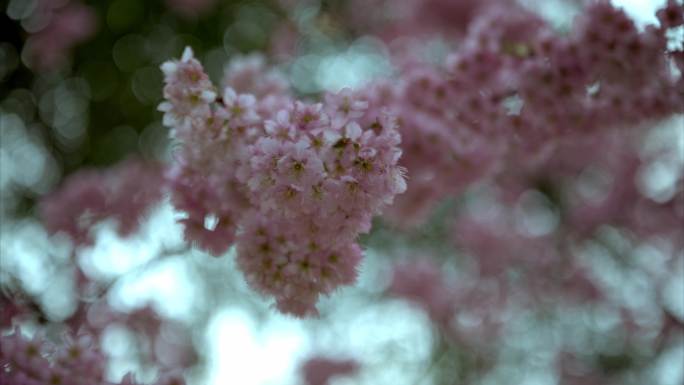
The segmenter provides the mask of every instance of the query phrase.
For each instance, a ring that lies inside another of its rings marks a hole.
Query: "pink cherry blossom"
[[[93,225],[102,220],[109,218],[116,220],[118,232],[124,236],[131,234],[137,229],[141,220],[149,211],[152,206],[161,200],[163,190],[161,169],[158,165],[134,159],[130,159],[106,171],[84,170],[68,177],[60,188],[43,199],[41,203],[41,214],[48,230],[53,233],[62,232],[70,236],[77,245],[91,242],[90,231]],[[140,183],[143,179],[146,183]]]
[[[331,379],[337,377],[347,377],[351,376],[359,370],[359,364],[353,360],[334,359],[325,357],[312,357],[305,362],[300,369],[306,385],[328,385]]]
[[[326,103],[307,103],[292,99],[281,88],[264,84],[256,75],[263,72],[261,61],[255,57],[229,67],[221,100],[204,99],[200,104],[188,104],[186,95],[214,90],[188,48],[181,61],[166,62],[162,67],[166,75],[165,100],[159,108],[167,113],[164,122],[175,130],[171,133],[181,144],[168,176],[174,206],[188,216],[183,219],[186,240],[216,255],[223,254],[236,240],[239,265],[251,286],[262,293],[275,297],[277,306],[281,311],[301,316],[317,313],[315,305],[319,295],[328,295],[338,286],[352,283],[362,254],[355,237],[370,230],[372,217],[392,203],[394,196],[405,191],[404,170],[398,163],[401,153],[396,120],[382,108],[369,109],[365,100],[353,100],[349,90],[326,96]],[[245,74],[246,78],[235,77],[230,70]],[[207,218],[215,219],[213,227],[207,227]],[[187,77],[199,79],[188,83]]]

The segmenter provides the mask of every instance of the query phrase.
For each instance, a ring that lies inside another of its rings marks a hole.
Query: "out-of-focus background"
[[[37,215],[36,204],[40,197],[56,188],[64,177],[82,168],[104,168],[134,155],[151,160],[168,161],[171,153],[168,129],[161,125],[162,74],[159,67],[166,60],[179,57],[184,47],[190,45],[214,81],[218,82],[229,59],[255,52],[266,53],[270,63],[285,74],[295,91],[304,98],[314,97],[324,91],[356,86],[393,71],[384,42],[377,38],[357,33],[340,19],[344,1],[115,0],[109,1],[48,0],[0,0],[0,259],[0,284],[30,296],[48,321],[67,320],[77,310],[70,244],[66,238],[48,235]],[[445,202],[428,223],[410,235],[395,232],[378,221],[372,233],[361,240],[366,254],[357,283],[322,301],[320,319],[297,319],[279,314],[262,298],[249,289],[233,263],[232,252],[218,259],[184,245],[176,214],[167,202],[157,206],[136,234],[122,239],[109,222],[99,223],[94,244],[79,251],[75,258],[89,278],[110,285],[105,299],[112,308],[126,312],[151,308],[167,320],[165,344],[153,341],[143,347],[125,323],[110,323],[102,334],[102,347],[111,360],[108,374],[113,381],[133,369],[143,381],[156,375],[135,353],[143,349],[155,349],[162,355],[183,355],[181,346],[193,346],[188,378],[192,384],[301,384],[300,365],[313,355],[355,360],[362,365],[356,376],[335,379],[334,384],[447,384],[477,365],[466,351],[447,349],[438,329],[418,306],[385,296],[393,264],[425,249],[439,258],[445,274],[466,280],[453,249],[440,241],[448,231],[441,215],[454,202]],[[553,360],[559,340],[574,340],[580,350],[590,350],[597,344],[619,351],[623,339],[608,332],[621,315],[613,308],[568,309],[563,319],[548,320],[526,312],[510,315],[507,325],[510,337],[498,352],[509,364],[489,373],[483,384],[557,385]],[[642,324],[649,324],[649,298],[640,295],[643,277],[619,275],[615,266],[604,265],[607,281],[643,315]],[[676,385],[684,383],[684,347],[681,343],[649,365],[658,385]],[[577,2],[525,1],[560,29],[567,28],[578,8]],[[664,292],[671,311],[684,319],[684,266],[678,266]],[[655,21],[655,11],[665,1],[613,0],[641,24]],[[680,117],[664,123],[661,130],[684,146]],[[618,370],[633,364],[631,356],[606,355],[605,370]],[[643,260],[656,266],[662,257],[655,248],[636,249]],[[426,42],[427,52],[442,57],[446,43],[436,39]],[[625,248],[617,232],[604,235]],[[351,11],[366,12],[361,1]],[[167,357],[171,364],[185,358]],[[478,322],[464,317],[460,323]]]

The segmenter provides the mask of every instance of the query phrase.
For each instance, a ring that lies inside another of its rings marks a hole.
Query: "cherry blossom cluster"
[[[556,301],[562,298],[565,303],[600,303],[609,300],[603,291],[600,277],[581,257],[581,245],[609,227],[625,230],[628,237],[638,240],[665,242],[675,249],[681,248],[680,225],[684,219],[684,191],[681,187],[682,175],[674,175],[673,191],[658,201],[644,194],[641,176],[658,163],[678,156],[668,153],[681,151],[677,146],[652,149],[649,153],[639,148],[645,138],[638,128],[616,132],[606,132],[588,137],[567,137],[557,143],[554,156],[545,164],[513,173],[484,189],[489,198],[473,204],[454,220],[453,241],[458,249],[473,257],[476,267],[476,273],[480,279],[497,281],[499,285],[512,289],[511,284],[525,288],[524,292],[533,305],[552,297]],[[675,265],[682,256],[666,250],[668,263]],[[511,271],[525,279],[510,281]],[[582,157],[577,157],[578,151],[585,151]]]
[[[426,258],[423,258],[415,261],[397,264],[393,268],[391,281],[387,290],[389,295],[400,297],[420,305],[435,323],[447,327],[456,310],[455,303],[456,294],[455,287],[450,287],[446,281],[440,269]]]
[[[681,150],[677,147],[670,149],[660,149],[656,154],[639,152],[631,142],[613,140],[610,144],[606,140],[598,141],[606,144],[604,148],[611,148],[610,153],[604,155],[603,161],[594,163],[603,175],[611,175],[609,183],[604,183],[600,197],[593,197],[585,191],[585,183],[579,178],[565,191],[569,232],[574,233],[575,238],[581,239],[590,235],[602,225],[610,225],[629,230],[634,236],[646,239],[656,237],[670,240],[674,246],[680,248],[684,246],[684,240],[679,235],[679,229],[684,218],[684,175],[674,175],[674,190],[669,196],[659,197],[645,196],[643,175],[669,157],[681,159]]]
[[[38,0],[30,8],[30,12],[15,15],[22,19],[22,24],[29,36],[24,49],[24,53],[32,67],[41,70],[56,70],[65,62],[74,46],[85,41],[95,33],[97,24],[96,15],[93,9],[79,1]],[[15,16],[14,13],[9,12],[10,16]]]
[[[647,154],[643,150],[644,139],[656,121],[683,112],[682,46],[673,48],[666,38],[673,28],[681,28],[684,10],[680,2],[670,1],[657,14],[660,25],[638,29],[624,12],[601,0],[584,9],[569,34],[560,36],[539,16],[511,5],[485,7],[472,21],[461,44],[441,68],[415,59],[410,52],[415,46],[400,52],[401,82],[374,85],[378,99],[393,107],[400,119],[404,154],[401,161],[411,175],[407,190],[386,215],[401,226],[422,221],[433,203],[471,188],[477,196],[492,188],[496,199],[458,212],[452,241],[474,266],[471,276],[462,276],[450,286],[440,268],[425,262],[396,266],[388,293],[421,305],[450,341],[473,342],[493,350],[508,314],[523,310],[583,304],[620,306],[604,289],[602,278],[579,258],[582,242],[613,225],[640,240],[665,242],[664,253],[681,247],[681,224],[684,219],[681,175],[675,176],[674,191],[661,198],[645,197],[643,175],[662,158],[682,158],[661,149]],[[668,315],[668,310],[661,305],[662,324],[653,328],[660,333],[653,345],[662,350],[663,341],[681,334],[681,319]],[[563,368],[561,383],[610,383],[593,368],[587,368],[584,377]],[[447,149],[447,144],[457,139],[482,144],[470,153]],[[655,299],[659,297],[664,275],[648,275]],[[666,255],[668,268],[681,264],[681,255],[676,252]],[[635,324],[626,321],[620,325],[632,337]],[[472,178],[454,173],[476,172]],[[632,310],[621,309],[627,319]],[[468,330],[469,323],[480,330]]]
[[[0,328],[3,329],[10,328],[14,319],[19,319],[29,313],[29,310],[25,304],[23,298],[18,298],[18,296],[13,296],[8,293],[5,293],[5,290],[0,290]]]
[[[387,294],[420,305],[438,327],[443,337],[457,346],[466,345],[477,355],[482,352],[492,366],[497,362],[491,355],[510,335],[514,318],[526,311],[557,312],[562,317],[575,309],[618,308],[621,319],[611,330],[628,344],[636,344],[660,352],[684,331],[681,317],[663,303],[663,285],[677,275],[683,261],[681,251],[684,192],[681,188],[682,174],[675,176],[674,190],[662,197],[645,196],[640,177],[653,166],[674,156],[681,163],[681,150],[677,145],[658,148],[637,127],[620,132],[608,131],[590,136],[566,137],[558,142],[554,155],[545,164],[513,172],[467,195],[465,207],[455,218],[450,239],[459,255],[459,275],[450,275],[431,257],[395,265]],[[601,247],[615,264],[626,264],[624,273],[642,277],[645,295],[656,305],[650,311],[660,319],[654,324],[638,325],[639,309],[630,308],[630,299],[620,299],[624,289],[607,284],[606,271],[595,263],[596,257],[584,248]],[[602,373],[593,362],[584,362],[592,355],[574,348],[571,340],[558,353],[560,383],[621,383],[619,377]],[[630,265],[636,260],[636,245],[651,245],[662,253],[663,268]],[[631,246],[616,246],[610,235],[621,234]],[[650,142],[648,152],[643,149],[644,141]],[[578,157],[578,150],[587,151]]]
[[[397,81],[377,82],[364,91],[372,102],[389,107],[399,117],[404,153],[401,162],[411,175],[408,189],[387,212],[387,217],[403,226],[422,222],[436,201],[459,193],[472,184],[524,168],[539,167],[552,157],[558,142],[564,137],[590,136],[624,126],[650,122],[684,111],[684,78],[682,74],[682,48],[668,47],[668,32],[682,25],[682,5],[672,0],[657,13],[661,24],[639,29],[625,12],[606,1],[593,2],[578,16],[570,33],[561,35],[539,16],[519,6],[492,2],[473,9],[474,15],[456,51],[449,55],[443,65],[437,66],[418,59],[421,47],[401,46],[396,55],[400,75]]]
[[[187,332],[176,323],[161,317],[149,306],[128,312],[113,310],[105,299],[111,286],[90,277],[76,261],[78,248],[92,244],[94,225],[106,220],[112,221],[120,236],[127,236],[135,232],[150,210],[163,199],[165,181],[162,167],[158,164],[132,158],[106,170],[83,170],[70,175],[59,189],[43,198],[40,208],[47,231],[68,235],[75,245],[68,267],[72,271],[76,292],[76,310],[65,319],[57,322],[44,313],[39,299],[23,292],[20,286],[1,294],[0,301],[2,308],[0,324],[4,328],[15,326],[14,334],[2,338],[3,351],[0,359],[2,383],[10,385],[55,383],[114,384],[105,380],[105,358],[96,342],[110,325],[115,324],[125,328],[136,340],[136,357],[139,361],[162,369],[157,385],[185,384],[180,370],[197,363],[197,353]],[[63,342],[48,341],[46,332],[58,324],[67,329]],[[21,334],[18,328],[31,320],[40,322],[32,340]],[[136,385],[133,375],[127,375],[120,384]]]
[[[106,381],[108,359],[101,350],[99,343],[109,326],[114,325],[125,328],[136,339],[135,347],[126,358],[159,369],[159,375],[154,385],[184,385],[182,370],[197,363],[198,356],[188,331],[177,322],[161,317],[150,305],[127,312],[111,308],[102,294],[99,299],[92,300],[93,293],[102,291],[101,284],[80,273],[76,279],[78,295],[78,304],[75,312],[62,321],[54,320],[43,312],[41,304],[29,294],[20,292],[18,287],[13,294],[4,290],[0,294],[0,326],[3,332],[0,338],[0,383],[8,385],[75,384],[103,384],[112,385],[120,383]],[[122,379],[120,384],[137,385],[132,373]],[[32,337],[28,336],[20,330],[26,325],[31,325]],[[53,338],[54,332],[63,330],[61,339]]]
[[[48,231],[52,233],[63,233],[68,235],[76,245],[90,244],[92,240],[90,232],[95,224],[106,219],[111,219],[116,222],[119,235],[129,235],[137,230],[141,220],[163,196],[163,173],[159,165],[136,159],[129,159],[110,169],[102,170],[82,170],[69,176],[60,188],[43,198],[40,205],[41,216]]]
[[[95,337],[100,337],[108,326],[113,324],[124,326],[136,339],[135,354],[139,360],[145,364],[160,368],[164,371],[185,369],[197,363],[198,353],[195,349],[189,331],[182,327],[180,323],[163,317],[159,314],[149,305],[126,312],[116,310],[109,306],[106,300],[100,300],[93,302],[81,301],[75,313],[70,316],[64,323],[73,333],[86,332]]]
[[[475,263],[475,276],[484,281],[496,282],[502,293],[511,293],[516,288],[524,288],[517,298],[526,297],[523,301],[530,305],[544,304],[550,299],[557,301],[561,298],[566,303],[592,303],[605,299],[596,278],[586,266],[580,263],[571,246],[570,232],[558,231],[562,224],[552,229],[535,229],[535,216],[551,214],[540,212],[546,208],[538,207],[549,203],[539,191],[530,190],[520,196],[518,200],[510,206],[494,202],[487,203],[497,208],[478,213],[472,212],[458,217],[455,223],[453,240],[456,246],[467,255],[472,256]],[[521,279],[512,278],[510,272]]]
[[[83,335],[73,338],[66,335],[63,343],[56,345],[49,344],[46,338],[41,335],[35,335],[31,338],[25,337],[17,327],[12,334],[2,336],[0,361],[3,369],[0,374],[3,378],[3,383],[13,384],[41,384],[48,383],[59,384],[74,381],[79,384],[104,384],[105,356],[94,348],[94,341],[87,336]]]
[[[2,384],[13,385],[70,384],[79,385],[116,385],[137,385],[132,374],[127,375],[119,382],[111,382],[106,380],[105,375],[106,358],[90,335],[82,333],[76,335],[64,334],[60,343],[53,343],[41,333],[37,333],[30,337],[23,334],[19,328],[15,328],[12,333],[0,337],[0,380]],[[185,384],[183,377],[175,372],[169,372],[161,375],[154,385],[180,385]]]
[[[441,334],[454,342],[459,342],[465,345],[483,347],[496,338],[499,334],[503,316],[506,311],[508,301],[504,291],[497,287],[472,280],[456,279],[447,275],[429,256],[414,260],[398,263],[393,266],[390,282],[385,294],[390,297],[401,298],[421,308],[439,328]],[[465,316],[474,321],[472,325],[461,325],[456,322],[459,316]]]
[[[497,4],[498,0],[350,0],[340,12],[340,18],[344,18],[352,27],[368,31],[387,40],[407,38],[429,38],[438,34],[460,37],[465,33],[471,21],[477,17],[480,12],[489,7]],[[510,2],[501,2],[505,6],[514,5]],[[366,8],[366,12],[357,12],[362,8]]]
[[[676,171],[672,176],[671,191],[662,196],[648,196],[644,177],[654,168],[667,164],[671,167],[681,167],[681,150],[676,144],[660,143],[647,150],[642,145],[649,140],[650,131],[643,132],[640,126],[615,131],[607,131],[589,136],[565,137],[555,143],[553,156],[541,165],[528,163],[516,170],[497,177],[496,189],[503,203],[512,207],[519,205],[534,188],[539,188],[542,182],[554,190],[545,192],[546,198],[553,198],[558,217],[558,228],[552,229],[570,240],[580,241],[592,236],[602,226],[607,225],[629,230],[632,235],[644,239],[656,236],[672,241],[676,245],[681,245],[681,240],[676,233],[684,215],[682,180],[682,174]],[[675,127],[681,123],[675,119]],[[463,226],[466,233],[469,226]]]
[[[369,103],[348,90],[326,96],[324,103],[313,104],[295,100],[288,94],[282,80],[272,73],[268,74],[259,58],[246,58],[229,66],[222,91],[216,89],[188,47],[180,60],[165,63],[162,67],[165,75],[164,101],[159,107],[164,113],[164,123],[173,129],[173,136],[180,144],[169,176],[174,206],[188,216],[183,219],[186,239],[217,255],[224,253],[236,240],[239,265],[254,289],[275,297],[277,306],[281,311],[298,315],[314,314],[318,295],[328,294],[338,286],[353,282],[362,251],[355,241],[358,234],[370,231],[372,217],[377,214],[405,189],[403,170],[397,163],[401,154],[396,118],[380,108],[369,108]]]

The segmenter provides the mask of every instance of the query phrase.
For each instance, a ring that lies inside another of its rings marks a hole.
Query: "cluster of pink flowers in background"
[[[73,47],[89,38],[95,33],[97,25],[96,14],[92,8],[78,1],[40,0],[36,2],[34,10],[24,22],[24,27],[30,34],[25,47],[25,53],[32,67],[42,70],[53,70],[59,68],[68,58]]]
[[[114,283],[98,279],[85,272],[82,265],[77,262],[77,251],[94,243],[94,226],[103,221],[112,221],[118,234],[124,237],[134,234],[152,210],[163,198],[166,191],[162,165],[134,157],[106,170],[82,170],[70,176],[60,188],[43,199],[39,208],[48,232],[68,235],[74,244],[69,264],[77,295],[75,310],[55,328],[46,326],[37,330],[30,338],[19,330],[19,326],[34,321],[46,322],[49,318],[42,313],[41,306],[30,294],[21,292],[1,292],[2,327],[15,327],[14,333],[1,337],[2,351],[0,355],[0,383],[35,385],[48,383],[103,384],[139,384],[131,373],[118,382],[107,382],[106,358],[99,345],[108,327],[120,324],[135,340],[135,351],[140,361],[160,370],[155,385],[185,385],[182,370],[197,363],[198,356],[189,332],[180,323],[162,317],[149,305],[128,311],[116,310],[109,305],[108,296]],[[61,331],[62,339],[54,338],[55,331]]]
[[[583,254],[582,247],[595,241],[602,245],[609,242],[596,236],[610,228],[620,229],[635,245],[642,241],[663,244],[667,269],[676,269],[681,263],[681,225],[684,220],[682,174],[675,176],[674,190],[660,198],[646,196],[643,177],[650,167],[664,160],[682,159],[665,149],[644,151],[644,144],[657,121],[684,112],[684,83],[681,41],[673,46],[667,37],[684,23],[684,7],[672,0],[656,13],[660,24],[638,28],[623,11],[604,1],[592,2],[579,14],[570,33],[561,36],[538,15],[519,7],[492,2],[483,6],[464,34],[463,42],[442,67],[423,62],[410,55],[421,47],[400,47],[397,61],[401,64],[399,82],[377,82],[369,87],[399,116],[403,155],[400,163],[408,170],[408,189],[384,215],[401,228],[423,223],[436,205],[447,197],[467,197],[464,207],[449,223],[452,244],[464,255],[461,275],[450,277],[432,257],[396,264],[387,294],[407,299],[423,308],[447,340],[468,346],[494,364],[493,351],[506,340],[505,328],[511,314],[522,309],[572,308],[583,304],[615,306],[625,315],[624,327],[629,330],[629,320],[639,315],[615,299],[616,295]],[[661,309],[657,315],[663,319],[656,333],[640,342],[661,350],[663,342],[684,330],[661,302],[663,285],[669,273],[648,272],[649,294]],[[609,376],[585,367],[578,371],[578,352],[572,352],[560,364],[561,383],[610,383]]]
[[[206,13],[214,6],[216,5],[217,1],[215,0],[166,0],[166,4],[168,8],[181,15],[187,18],[194,18]]]
[[[385,214],[388,219],[403,227],[424,222],[434,206],[446,197],[477,195],[449,222],[452,243],[464,256],[466,273],[452,278],[431,258],[395,265],[387,295],[405,299],[422,307],[447,339],[467,346],[494,364],[491,354],[505,339],[506,319],[519,310],[588,304],[616,306],[630,320],[635,311],[622,306],[589,262],[581,257],[581,248],[609,226],[625,231],[632,240],[654,240],[671,245],[665,248],[668,269],[675,269],[681,258],[681,224],[684,219],[682,176],[678,175],[673,192],[660,200],[645,196],[640,178],[653,163],[679,157],[663,150],[646,153],[642,147],[656,121],[684,112],[682,47],[671,49],[667,37],[672,28],[683,26],[684,9],[673,0],[657,13],[660,25],[640,28],[621,10],[605,2],[593,2],[578,17],[571,32],[560,36],[539,16],[523,9],[494,3],[484,8],[467,30],[462,44],[441,67],[402,57],[416,47],[400,50],[402,83],[381,84],[388,102],[403,123],[400,128],[404,153],[401,163],[408,169],[408,189]],[[567,353],[559,363],[562,383],[611,383],[608,376],[586,368],[576,371],[579,352]],[[665,339],[682,332],[681,322],[672,324],[670,312],[660,304],[663,321],[649,342],[658,347]],[[649,274],[654,301],[661,301],[665,275]]]
[[[678,51],[667,52],[667,30],[681,24],[681,8],[674,2],[659,13],[662,25],[639,30],[625,12],[605,2],[596,2],[587,7],[577,19],[572,32],[560,36],[539,16],[518,6],[495,3],[485,7],[469,27],[458,50],[449,55],[444,65],[437,66],[415,59],[416,47],[399,50],[397,61],[402,64],[400,81],[375,85],[378,103],[390,107],[400,120],[404,154],[401,163],[409,170],[410,182],[407,191],[388,212],[388,217],[401,225],[421,223],[437,202],[462,192],[474,183],[541,167],[558,156],[556,149],[564,138],[577,141],[640,122],[644,123],[684,111],[684,79],[672,71],[670,58],[675,60],[680,72],[684,69]]]
[[[188,330],[178,322],[164,318],[149,305],[126,312],[112,308],[108,303],[106,296],[111,286],[90,278],[77,267],[75,272],[79,295],[76,310],[61,323],[47,324],[29,334],[21,330],[23,325],[31,325],[33,320],[46,324],[47,319],[31,296],[20,293],[0,293],[2,327],[12,329],[12,333],[0,335],[0,383],[10,385],[72,384],[137,385],[134,375],[129,373],[119,382],[110,382],[107,367],[108,358],[102,350],[100,344],[107,329],[112,325],[123,327],[135,339],[135,355],[142,362],[159,370],[154,385],[185,385],[183,370],[197,363],[198,355]]]
[[[309,359],[302,365],[301,369],[306,385],[328,385],[330,380],[336,377],[351,376],[359,370],[359,366],[356,361],[348,359],[341,359],[315,356]]]
[[[128,374],[119,382],[113,383],[106,380],[106,357],[100,350],[96,341],[89,334],[76,334],[64,333],[60,343],[55,344],[50,339],[39,333],[35,334],[31,337],[24,336],[19,328],[15,328],[14,333],[0,336],[0,363],[4,367],[0,378],[3,384],[24,385],[59,384],[90,385],[137,385],[133,374]],[[161,375],[153,385],[182,385],[186,382],[179,371],[170,371]]]
[[[130,159],[108,170],[103,171],[93,170],[82,170],[70,177],[58,190],[43,198],[40,209],[47,230],[54,233],[60,232],[66,234],[78,245],[92,243],[91,230],[95,224],[106,219],[115,219],[118,232],[124,236],[134,233],[138,228],[140,221],[163,196],[163,176],[161,166],[137,159]]]
[[[94,341],[86,336],[78,336],[74,339],[66,335],[62,345],[56,346],[50,346],[49,342],[42,335],[34,335],[31,339],[23,335],[17,327],[13,334],[2,336],[2,342],[0,352],[0,361],[9,365],[9,372],[3,374],[3,379],[13,384],[37,384],[52,383],[56,384],[77,381],[76,384],[104,384],[105,356],[97,350],[93,349]]]

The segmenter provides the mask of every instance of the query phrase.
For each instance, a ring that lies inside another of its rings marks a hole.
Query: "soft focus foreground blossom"
[[[21,298],[17,298],[9,293],[6,294],[4,290],[0,292],[0,328],[7,328],[12,326],[14,319],[18,320],[24,315],[29,313],[29,310],[23,302],[24,302]]]
[[[390,285],[387,290],[389,295],[404,298],[422,306],[434,322],[444,327],[448,325],[456,310],[456,296],[455,287],[450,287],[443,276],[440,268],[424,259],[411,263],[398,264],[394,267]]]
[[[164,94],[167,100],[160,105],[165,123],[173,129],[173,136],[181,143],[169,175],[173,204],[188,216],[183,220],[186,239],[216,255],[223,254],[237,238],[238,263],[252,286],[260,292],[274,296],[281,311],[302,316],[316,313],[315,304],[320,294],[328,294],[341,285],[353,283],[362,252],[355,242],[357,235],[370,231],[372,217],[393,201],[394,196],[405,190],[403,170],[397,163],[401,154],[397,122],[391,114],[379,108],[370,109],[367,102],[347,91],[326,97],[326,103],[310,104],[293,100],[275,73],[261,79],[262,65],[257,57],[246,57],[242,63],[230,65],[223,90],[216,90],[188,47],[180,61],[167,62],[162,66],[166,83]],[[233,76],[231,70],[242,75]]]
[[[80,171],[68,177],[59,189],[45,197],[41,203],[41,214],[48,231],[55,233],[61,232],[69,235],[76,245],[87,244],[92,241],[90,231],[96,223],[105,219],[115,219],[118,232],[125,236],[136,231],[142,217],[147,214],[152,206],[161,200],[163,188],[161,167],[158,165],[134,159],[130,159],[106,171],[86,170]]]
[[[55,70],[65,63],[73,47],[85,41],[94,34],[97,26],[96,14],[92,8],[78,1],[40,0],[35,2],[33,10],[23,21],[24,27],[29,34],[25,47],[25,54],[29,61],[31,66],[39,70]]]
[[[445,274],[439,266],[428,259],[424,258],[413,261],[400,263],[393,267],[391,280],[386,292],[386,296],[402,298],[422,308],[447,339],[473,348],[489,347],[494,340],[498,337],[503,317],[507,308],[507,299],[505,294],[500,288],[475,281],[465,281],[459,282]],[[462,325],[457,322],[459,317],[467,316],[473,321],[471,325]]]
[[[500,2],[489,0],[461,0],[457,1],[449,0],[352,0],[341,17],[348,18],[347,23],[372,32],[388,40],[399,39],[403,37],[418,37],[428,38],[433,35],[442,34],[447,34],[459,36],[463,34],[472,20],[476,18],[480,12],[490,6],[498,4]],[[365,13],[358,10],[366,8]],[[375,9],[384,11],[380,12],[374,12]],[[501,2],[506,6],[510,4]]]
[[[350,376],[357,372],[359,368],[357,361],[346,359],[335,359],[324,357],[311,357],[301,367],[300,369],[306,385],[328,385],[330,380],[336,377]]]

